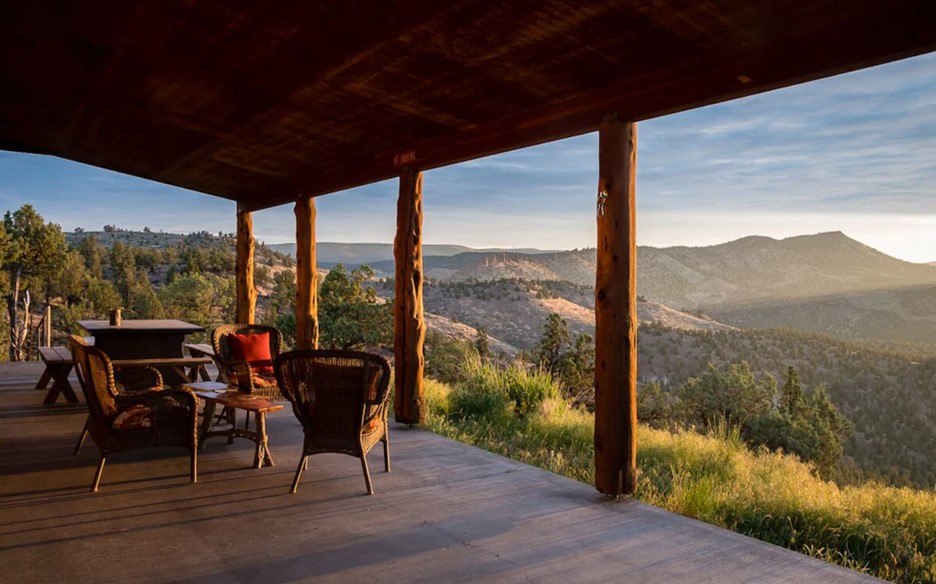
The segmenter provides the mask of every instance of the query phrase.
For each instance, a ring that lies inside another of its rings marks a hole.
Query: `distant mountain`
[[[936,271],[931,266],[907,262],[891,257],[837,232],[778,239],[754,236],[714,246],[657,248],[642,246],[638,248],[638,293],[650,300],[674,307],[693,308],[777,298],[801,298],[924,285],[936,285]],[[567,281],[592,286],[595,279],[595,249],[572,251],[534,255],[514,252],[492,253],[469,252],[447,257],[425,257],[426,277],[448,281],[489,280],[512,278]],[[392,263],[374,263],[375,270],[392,271]]]
[[[365,263],[373,268],[376,263],[388,262],[390,267],[382,271],[393,274],[393,245],[385,243],[351,243],[317,242],[316,247],[316,259],[319,266],[329,268],[338,263],[355,267]],[[427,244],[423,246],[423,257],[430,256],[449,257],[464,253],[498,253],[506,251],[534,255],[552,252],[529,248],[506,250],[498,248],[483,249],[479,250],[464,246],[439,244]],[[271,249],[295,257],[295,243],[268,245]]]
[[[705,247],[642,248],[638,253],[638,291],[656,301],[676,307],[705,307],[757,300],[807,298],[927,285],[936,286],[936,271],[932,267],[899,260],[858,242],[838,231],[777,240],[765,237],[748,237],[720,245]]]
[[[936,270],[932,265],[912,263],[896,259],[837,232],[780,239],[754,236],[710,247],[638,248],[637,292],[648,301],[682,310],[700,310],[726,325],[747,328],[788,328],[820,332],[846,339],[908,341],[936,344]],[[425,257],[425,272],[427,279],[449,283],[513,279],[572,282],[590,289],[595,283],[595,249],[533,255],[515,252],[480,253],[469,252],[447,257]],[[373,265],[379,272],[392,273],[393,261]],[[523,345],[519,338],[507,342]]]

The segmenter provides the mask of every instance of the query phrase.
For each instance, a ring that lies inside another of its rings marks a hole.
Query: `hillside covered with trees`
[[[660,427],[708,428],[720,418],[741,428],[752,443],[807,454],[816,438],[801,433],[808,407],[819,411],[827,400],[848,422],[831,424],[841,451],[827,474],[845,482],[871,477],[893,484],[936,486],[936,422],[936,356],[924,347],[894,345],[876,349],[819,335],[779,330],[738,330],[709,319],[678,312],[641,298],[638,352],[642,420]],[[111,225],[99,232],[80,230],[67,234],[42,219],[29,205],[5,214],[0,241],[3,259],[0,286],[7,300],[7,318],[0,320],[4,337],[10,340],[7,358],[25,358],[36,341],[32,334],[47,302],[52,305],[53,329],[59,334],[78,332],[78,319],[105,318],[111,309],[122,306],[126,318],[179,318],[210,328],[234,318],[234,234],[129,232]],[[427,360],[430,373],[455,369],[448,356],[458,353],[451,337],[481,339],[491,355],[524,360],[532,367],[545,366],[575,402],[589,407],[593,361],[593,294],[588,286],[556,280],[468,280],[427,281],[426,308],[448,335],[431,335]],[[349,270],[339,265],[319,280],[322,346],[389,348],[392,344],[390,309],[393,281],[377,279],[367,266]],[[293,259],[260,244],[257,248],[258,321],[279,326],[289,346],[294,329],[295,277]],[[803,398],[799,406],[781,408],[782,389],[793,370]],[[703,388],[710,394],[709,405],[691,404],[687,387]],[[756,396],[746,405],[730,405],[748,395]],[[559,254],[543,254],[542,261],[553,262]],[[732,406],[746,413],[743,420],[734,415]]]

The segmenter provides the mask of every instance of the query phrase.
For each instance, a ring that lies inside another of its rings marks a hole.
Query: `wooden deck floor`
[[[84,418],[83,406],[41,405],[43,392],[33,389],[42,368],[33,363],[0,365],[0,573],[7,582],[169,583],[248,582],[640,582],[871,582],[871,578],[633,501],[607,501],[592,487],[424,432],[396,426],[391,434],[392,473],[383,473],[378,448],[370,457],[376,495],[367,497],[358,461],[342,455],[314,456],[296,496],[287,493],[301,445],[301,430],[288,409],[271,416],[268,424],[276,467],[252,470],[252,444],[242,440],[229,447],[221,440],[209,441],[199,463],[199,484],[187,484],[187,459],[183,450],[116,455],[108,463],[99,494],[87,493],[98,451],[90,442],[77,457],[70,454]]]

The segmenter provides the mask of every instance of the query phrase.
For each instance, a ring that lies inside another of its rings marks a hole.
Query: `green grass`
[[[789,455],[747,449],[737,433],[726,429],[707,436],[688,431],[674,432],[638,427],[638,500],[895,582],[936,582],[936,492],[889,487],[873,484],[842,487],[817,477],[812,467]],[[426,380],[427,429],[587,483],[593,483],[593,415],[566,403],[547,374],[473,363],[466,381],[453,388],[432,380]]]

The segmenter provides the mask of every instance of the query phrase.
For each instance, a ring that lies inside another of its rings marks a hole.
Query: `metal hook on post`
[[[599,189],[597,196],[597,217],[603,217],[605,213],[605,204],[607,200],[608,196],[607,191],[603,189]]]

